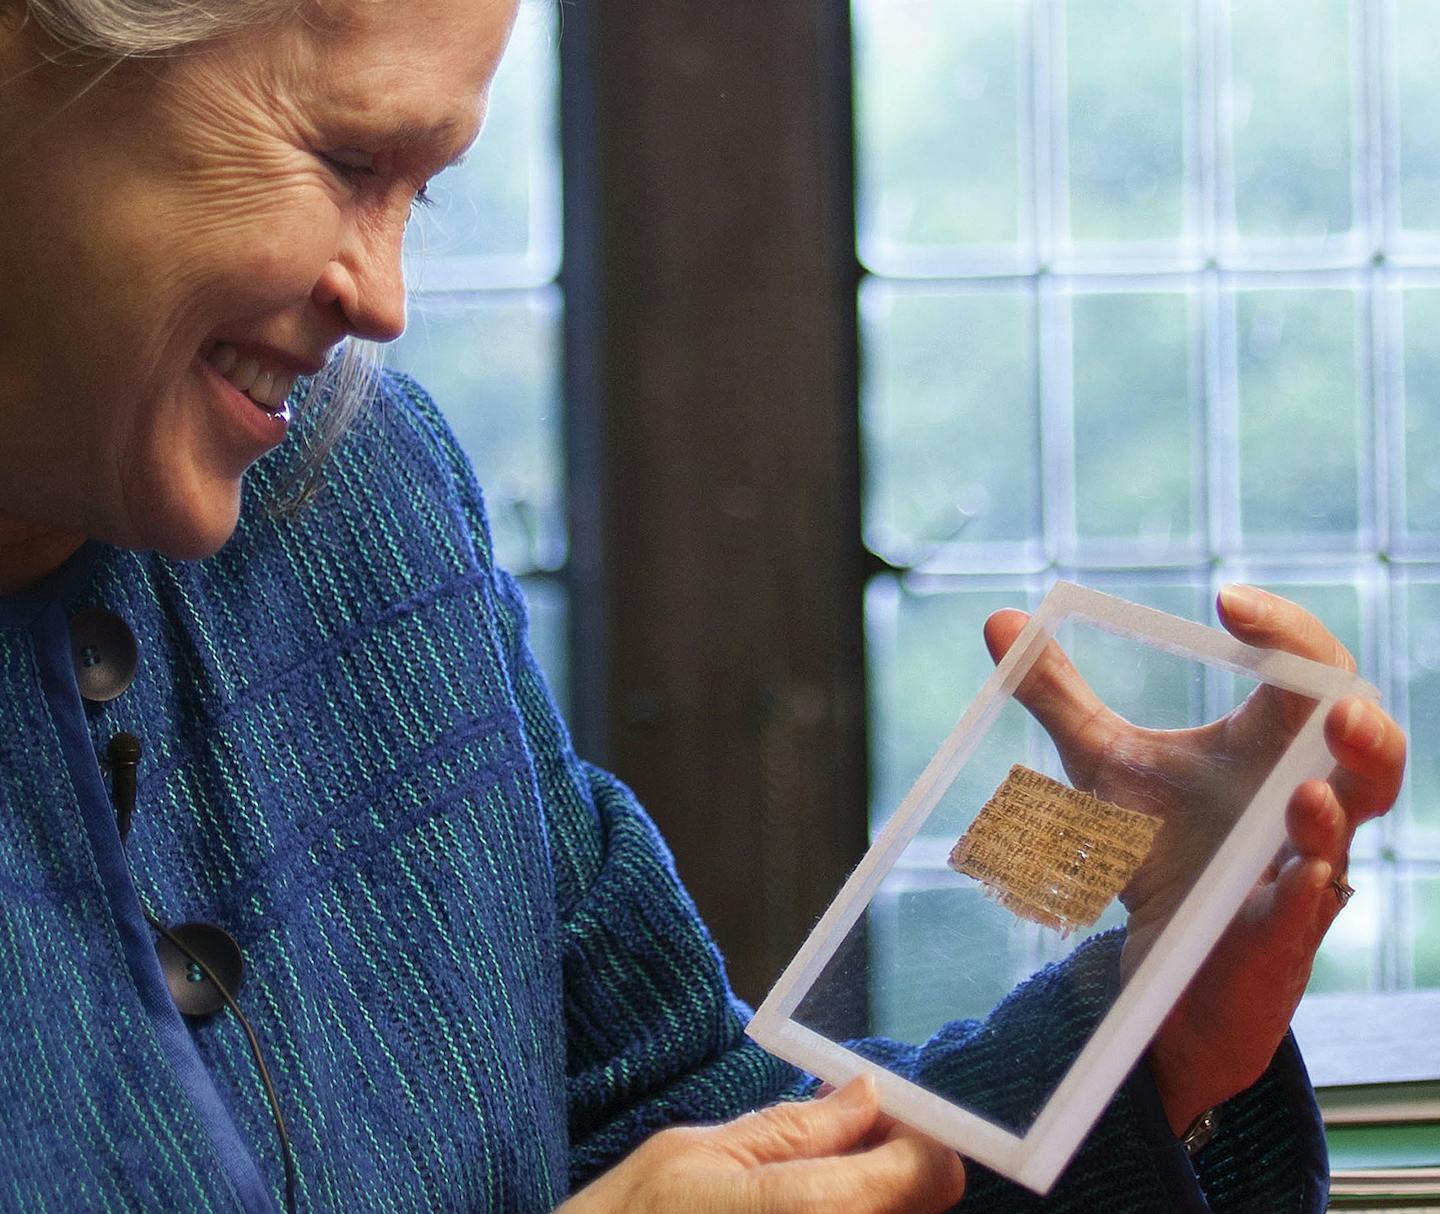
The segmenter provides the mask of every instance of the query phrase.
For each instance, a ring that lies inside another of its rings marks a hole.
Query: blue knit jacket
[[[525,614],[514,583],[493,566],[481,498],[468,465],[430,401],[407,379],[388,377],[380,403],[333,454],[319,500],[291,520],[266,512],[281,466],[273,459],[254,470],[239,531],[217,557],[189,564],[89,544],[41,587],[0,602],[0,1203],[4,1211],[276,1211],[283,1177],[275,1135],[241,1028],[230,1014],[186,1022],[168,996],[140,898],[163,920],[219,923],[241,943],[249,971],[239,998],[265,1046],[295,1147],[303,1211],[545,1211],[663,1124],[721,1119],[805,1090],[805,1079],[749,1042],[714,949],[652,826],[621,783],[577,759],[525,644]],[[1133,1075],[1049,1199],[1042,1201],[974,1167],[966,1211],[1321,1211],[1326,1167],[1311,1092],[1288,1042],[1263,1080],[1227,1105],[1223,1130],[1191,1163],[1174,1143],[1143,1068]],[[1097,1015],[1114,980],[1116,941],[1102,938],[1023,987],[991,1026],[958,1025],[910,1056],[878,1042],[866,1047],[959,1092],[994,1086],[1023,1059],[1036,1087],[1011,1083],[1006,1099],[1031,1103]],[[67,631],[71,616],[93,606],[119,613],[139,640],[139,675],[120,697],[100,706],[80,700]],[[134,732],[144,745],[134,827],[122,848],[101,759],[118,731]]]

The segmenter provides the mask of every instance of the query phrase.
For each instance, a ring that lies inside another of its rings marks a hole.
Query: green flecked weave
[[[193,564],[90,545],[42,589],[0,603],[0,1211],[272,1211],[284,1176],[273,1129],[240,1027],[226,1014],[187,1024],[169,1002],[137,898],[173,924],[194,918],[221,925],[241,943],[249,974],[240,996],[269,1056],[296,1151],[302,1211],[544,1211],[661,1125],[722,1119],[807,1089],[806,1080],[749,1043],[713,947],[649,821],[620,782],[577,759],[526,647],[524,613],[514,582],[493,567],[479,489],[442,419],[414,383],[390,376],[377,407],[334,453],[319,500],[293,519],[264,509],[284,469],[274,460],[254,471],[238,534],[215,558]],[[1324,1203],[1309,1088],[1289,1047],[1260,1086],[1233,1102],[1227,1129],[1202,1156],[1198,1181],[1165,1131],[1143,1072],[1124,1091],[1048,1204],[975,1169],[967,1211],[1320,1211]],[[1023,1105],[1104,1003],[1117,942],[1102,937],[1065,970],[1037,976],[989,1025],[958,1025],[898,1063],[967,1092],[1003,1077]],[[115,611],[137,636],[142,661],[133,686],[107,705],[83,705],[69,673],[67,621],[88,606]],[[134,829],[122,850],[100,761],[110,737],[127,729],[144,745]],[[1036,1088],[1014,1079],[1016,1054],[1029,1058]]]

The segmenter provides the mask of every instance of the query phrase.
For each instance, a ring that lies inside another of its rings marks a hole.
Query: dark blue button
[[[133,682],[138,668],[138,649],[133,633],[120,617],[104,609],[91,609],[78,614],[70,620],[72,659],[80,693],[84,699],[93,702],[107,702],[121,695]]]
[[[170,929],[171,934],[186,948],[182,949],[165,936],[157,937],[156,948],[171,996],[181,1013],[190,1017],[211,1015],[226,1005],[217,987],[206,974],[207,969],[222,983],[233,999],[238,994],[244,975],[243,957],[236,941],[223,929],[207,923],[191,921]]]

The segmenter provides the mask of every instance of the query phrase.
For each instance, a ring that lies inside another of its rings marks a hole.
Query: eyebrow
[[[397,148],[443,145],[453,142],[462,129],[461,124],[447,118],[432,123],[410,118],[397,118],[369,127],[365,132],[366,137],[386,147]],[[466,160],[469,152],[461,151],[447,160],[441,168],[446,169],[461,166]]]

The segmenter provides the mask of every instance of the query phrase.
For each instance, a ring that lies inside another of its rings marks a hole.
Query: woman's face
[[[278,405],[294,375],[318,369],[344,335],[388,342],[402,332],[405,312],[399,250],[416,192],[472,141],[482,120],[489,84],[513,21],[515,0],[346,0],[313,7],[281,27],[241,36],[164,63],[127,63],[97,81],[98,70],[39,64],[24,35],[0,22],[0,484],[0,521],[25,522],[188,558],[214,552],[234,530],[244,469],[284,438],[287,421]]]

